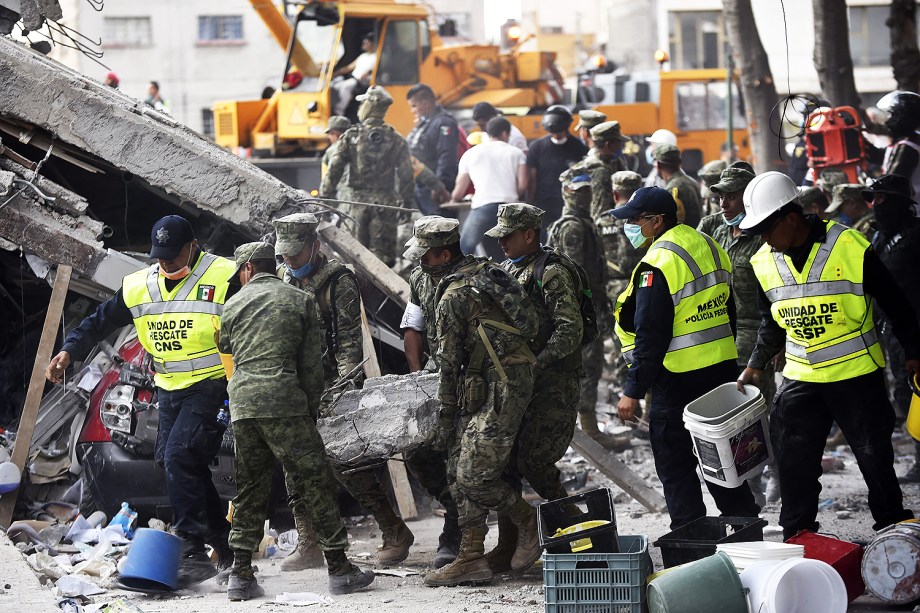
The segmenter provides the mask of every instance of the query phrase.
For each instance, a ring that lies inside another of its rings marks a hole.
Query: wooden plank
[[[619,487],[649,510],[655,512],[667,512],[666,502],[663,496],[649,486],[612,453],[605,449],[581,430],[576,428],[571,443],[572,447],[602,473],[616,483]]]
[[[24,405],[11,457],[11,461],[23,472],[27,461],[45,384],[44,372],[51,359],[58,327],[60,323],[73,268],[67,265],[58,265],[51,297],[47,311]],[[5,529],[9,527],[19,492],[18,488],[0,497],[0,525]]]
[[[387,466],[390,480],[400,513],[401,517],[405,520],[417,518],[418,514],[402,454],[398,454],[387,462]],[[381,377],[381,371],[378,361],[365,310],[362,303],[361,307],[363,350],[365,361],[364,370],[367,377]]]
[[[400,307],[405,308],[410,296],[409,283],[397,274],[371,252],[349,233],[330,224],[324,224],[319,227],[319,232],[324,240],[330,244],[341,257],[353,265],[360,276],[370,280],[382,291],[396,301]]]

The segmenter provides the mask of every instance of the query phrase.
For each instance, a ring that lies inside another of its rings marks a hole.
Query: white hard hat
[[[799,191],[792,179],[780,172],[768,171],[755,177],[746,187],[743,194],[743,202],[745,209],[745,216],[738,228],[743,230],[755,227],[784,206],[795,200],[798,195]]]
[[[677,146],[677,139],[674,133],[666,129],[658,129],[647,138],[647,142],[654,144],[667,144]]]

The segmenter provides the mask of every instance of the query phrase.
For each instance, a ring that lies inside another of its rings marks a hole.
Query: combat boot
[[[517,547],[518,531],[514,523],[507,514],[501,513],[498,516],[498,542],[496,546],[485,555],[490,568],[494,574],[506,573],[511,571],[511,560]]]
[[[324,567],[324,558],[323,553],[316,544],[316,537],[307,519],[295,513],[294,518],[298,536],[297,546],[294,551],[283,560],[280,566],[281,571],[288,572]]]
[[[517,546],[511,560],[511,568],[515,571],[525,570],[535,563],[541,557],[542,549],[539,541],[536,509],[520,498],[516,504],[509,513],[510,518],[517,528],[518,532]]]
[[[426,575],[424,581],[426,585],[434,587],[439,586],[453,586],[465,583],[486,582],[493,579],[493,573],[484,554],[484,541],[486,533],[486,526],[476,526],[462,528],[459,553],[453,562]]]
[[[258,583],[255,577],[244,576],[230,573],[227,590],[227,594],[230,601],[243,601],[264,596],[264,590]]]
[[[400,518],[397,524],[386,527],[381,527],[383,543],[377,550],[378,554],[378,563],[382,565],[388,565],[397,564],[403,561],[408,557],[410,548],[414,541],[414,535]]]
[[[437,551],[432,563],[433,568],[438,569],[454,561],[458,556],[460,545],[460,530],[457,523],[458,519],[456,514],[449,511],[445,516],[443,529],[439,539],[439,543]]]
[[[597,424],[596,415],[593,413],[579,413],[579,421],[581,429],[590,437],[605,449],[610,450],[621,450],[626,447],[618,442],[615,437],[600,431]]]
[[[328,584],[330,593],[334,595],[341,595],[348,594],[367,586],[374,581],[375,577],[373,571],[361,569],[349,561],[345,554],[344,550],[331,550],[324,553],[329,572]]]

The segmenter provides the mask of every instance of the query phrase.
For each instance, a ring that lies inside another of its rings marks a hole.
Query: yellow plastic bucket
[[[909,383],[913,393],[906,423],[906,427],[909,434],[916,440],[920,440],[920,384],[916,375],[909,378]]]
[[[608,520],[593,520],[591,521],[582,522],[566,528],[558,528],[554,534],[553,538],[599,527],[610,524]],[[582,538],[570,542],[571,552],[576,553],[593,548],[593,544],[590,538]]]

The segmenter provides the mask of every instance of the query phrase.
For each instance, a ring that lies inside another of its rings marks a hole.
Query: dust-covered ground
[[[539,565],[518,577],[501,577],[488,585],[450,588],[427,588],[421,580],[435,551],[441,523],[440,517],[429,515],[409,524],[417,539],[410,556],[400,568],[419,573],[408,577],[379,576],[368,589],[351,595],[334,597],[332,603],[312,605],[304,610],[343,613],[367,612],[420,613],[430,611],[459,612],[489,611],[498,612],[544,611],[542,570]],[[310,592],[328,596],[325,570],[312,570],[281,574],[279,560],[258,560],[258,576],[267,593],[265,597],[247,602],[229,602],[224,591],[211,581],[170,596],[150,596],[114,590],[93,598],[98,603],[122,598],[145,613],[239,612],[292,611],[292,606],[273,602],[276,596],[285,592]],[[872,537],[872,520],[867,508],[867,493],[849,448],[843,445],[831,453],[842,461],[843,469],[824,474],[819,517],[823,532],[834,534],[843,539],[867,541]],[[644,534],[653,542],[669,531],[667,515],[648,512],[571,452],[566,459],[566,474],[588,471],[588,486],[611,487],[616,494],[616,515],[620,534]],[[372,520],[359,518],[350,525],[351,547],[350,554],[361,566],[373,566],[374,553],[379,541],[379,533]],[[638,473],[659,488],[647,442],[634,438],[634,447],[620,456]],[[849,611],[875,612],[914,611],[913,606],[895,607],[878,603],[866,596],[851,605]],[[898,455],[897,472],[902,475],[910,466],[913,445],[908,439],[900,437],[895,440]],[[777,524],[779,505],[768,505],[762,514],[770,523],[766,539],[781,541]],[[904,490],[907,506],[920,510],[920,485],[905,485]],[[660,551],[652,546],[651,553],[657,569],[661,568]],[[487,537],[487,550],[498,538],[495,529]],[[711,515],[719,514],[707,493],[707,503]]]

